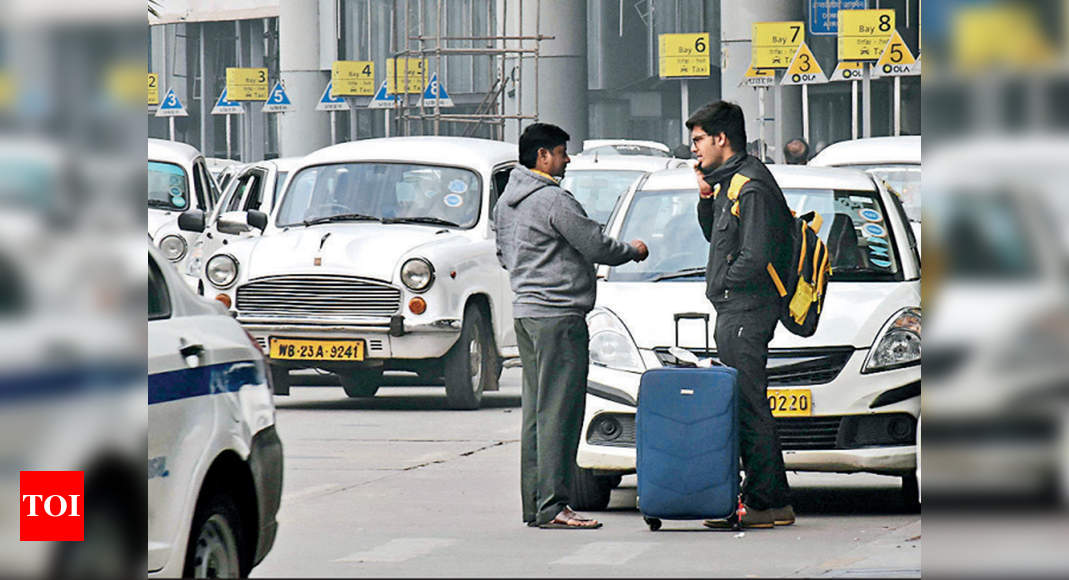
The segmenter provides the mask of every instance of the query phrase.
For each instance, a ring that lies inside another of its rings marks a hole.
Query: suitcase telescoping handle
[[[705,324],[705,348],[707,355],[709,351],[709,324],[710,316],[708,313],[696,312],[686,312],[682,313],[677,313],[673,314],[675,327],[675,346],[682,348],[679,341],[679,320],[703,320]]]

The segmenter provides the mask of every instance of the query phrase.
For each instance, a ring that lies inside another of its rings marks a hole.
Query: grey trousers
[[[585,319],[577,315],[546,318],[517,318],[514,322],[523,371],[521,453],[521,485],[523,521],[531,525],[539,525],[550,521],[568,504],[584,411],[589,358],[589,337]]]

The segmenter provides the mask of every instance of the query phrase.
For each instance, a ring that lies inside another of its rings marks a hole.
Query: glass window
[[[921,167],[916,165],[900,165],[883,164],[879,165],[854,165],[848,166],[866,171],[883,180],[897,193],[909,218],[914,221],[921,221]]]
[[[282,227],[302,224],[306,221],[348,214],[361,214],[387,220],[441,220],[466,228],[474,227],[478,220],[483,188],[479,176],[471,170],[451,167],[394,163],[345,163],[305,168],[298,173],[283,199],[276,222]]]
[[[265,179],[265,175],[261,172],[257,171],[250,175],[248,193],[243,204],[243,209],[246,211],[253,209],[258,210],[262,202],[263,192],[263,186]]]
[[[188,209],[190,195],[188,178],[185,171],[178,165],[164,162],[148,161],[148,189],[147,202],[149,208],[182,211]]]
[[[286,177],[288,176],[288,172],[278,171],[276,175],[276,178],[272,201],[272,208],[276,204],[280,198],[283,185],[285,184]]]
[[[825,189],[783,189],[788,205],[799,215],[816,210],[822,221],[818,234],[828,245],[832,269],[831,281],[893,281],[902,279],[892,230],[886,218],[887,213],[875,191],[845,191]],[[703,269],[707,264],[709,245],[702,234],[696,215],[697,196],[694,190],[639,191],[627,209],[619,240],[642,239],[650,248],[650,259],[640,263],[631,262],[611,269],[609,279],[620,281],[642,281],[688,269]],[[704,273],[700,271],[692,277],[675,279],[690,280],[704,278]]]
[[[171,315],[171,306],[169,294],[165,279],[154,259],[149,255],[149,269],[147,303],[148,305],[148,320],[156,320],[169,318]]]
[[[670,157],[669,153],[663,150],[647,146],[631,144],[616,144],[598,147],[588,150],[583,151],[583,155],[616,156],[644,156],[661,157],[666,158]]]
[[[972,190],[933,197],[940,205],[930,213],[938,221],[932,225],[932,232],[939,232],[940,260],[947,276],[965,280],[1015,280],[1032,279],[1039,276],[1039,252],[1032,239],[1027,222],[1009,189],[994,188],[987,191]]]
[[[572,193],[584,208],[590,218],[605,224],[610,216],[618,198],[626,192],[645,172],[640,171],[616,170],[574,170],[566,172],[561,184],[564,189]]]

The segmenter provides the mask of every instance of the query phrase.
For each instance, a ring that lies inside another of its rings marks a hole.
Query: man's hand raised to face
[[[634,261],[639,262],[643,261],[648,258],[649,254],[648,248],[644,242],[640,240],[631,240],[631,246],[635,248],[639,251],[639,257]]]
[[[712,194],[712,186],[709,185],[705,179],[699,164],[694,167],[696,179],[699,187],[700,194],[706,197]]]

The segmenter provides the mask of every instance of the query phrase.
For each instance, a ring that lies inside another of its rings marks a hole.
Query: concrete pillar
[[[296,110],[279,115],[280,156],[301,156],[330,144],[330,114],[314,110],[329,79],[330,73],[321,69],[320,56],[321,23],[331,26],[326,32],[333,38],[333,22],[323,22],[320,18],[320,0],[280,0],[279,32],[280,71],[287,93],[296,106]]]
[[[720,5],[722,81],[721,90],[722,99],[735,102],[743,108],[747,122],[747,137],[749,141],[756,140],[760,132],[757,116],[758,106],[757,90],[746,86],[738,86],[750,63],[752,26],[755,22],[796,20],[805,21],[805,2],[783,2],[779,0],[751,0],[744,2],[721,0]],[[769,154],[779,162],[783,161],[782,145],[786,141],[801,135],[801,92],[799,87],[782,87],[779,91],[783,101],[777,103],[775,97],[778,89],[770,88],[766,100],[766,117],[777,117],[765,126],[765,138],[769,145]],[[692,109],[696,109],[704,103],[692,103]]]
[[[589,135],[589,121],[587,91],[587,37],[586,2],[565,0],[505,0],[509,35],[519,30],[522,16],[522,34],[533,35],[540,30],[542,34],[555,36],[554,40],[542,41],[539,62],[537,68],[532,55],[524,55],[520,90],[522,101],[522,114],[533,114],[537,109],[539,121],[558,125],[570,134],[569,152],[578,152]],[[518,142],[519,133],[515,121],[506,123],[505,141]],[[515,111],[521,101],[510,97],[508,111]],[[535,41],[527,41],[526,45],[534,49]],[[523,121],[523,127],[532,121]]]

